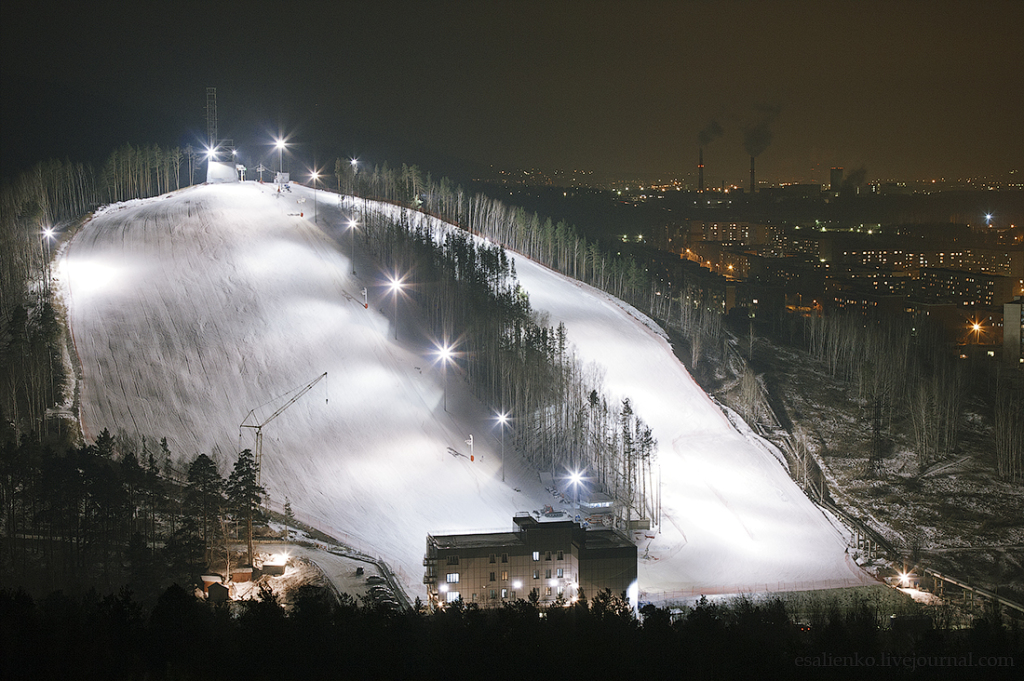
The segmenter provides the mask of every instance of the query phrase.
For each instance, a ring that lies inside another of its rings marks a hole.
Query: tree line
[[[235,604],[210,605],[175,585],[165,590],[153,605],[141,605],[128,590],[104,597],[89,593],[77,597],[58,592],[37,600],[20,591],[0,590],[0,671],[5,678],[156,679],[396,678],[439,679],[520,679],[538,675],[538,670],[569,670],[577,678],[676,678],[839,679],[960,679],[984,666],[985,679],[1015,678],[1024,648],[1020,626],[1004,626],[997,615],[977,618],[968,629],[931,629],[926,619],[910,617],[916,629],[893,626],[865,600],[844,609],[834,599],[807,617],[781,599],[715,602],[705,599],[674,611],[647,605],[638,614],[621,598],[606,591],[577,601],[541,608],[527,600],[514,601],[492,611],[459,601],[430,614],[415,611],[401,613],[360,605],[347,594],[336,600],[324,587],[302,586],[287,605],[268,586],[256,598]]]
[[[412,207],[503,245],[565,275],[599,288],[658,320],[690,348],[690,370],[710,384],[734,375],[742,382],[740,412],[749,418],[770,420],[764,385],[735,350],[736,338],[726,329],[724,299],[706,277],[681,274],[671,278],[623,252],[621,245],[586,238],[573,225],[550,220],[479,193],[472,195],[446,178],[435,179],[415,166],[390,167],[386,164],[359,172],[340,160],[336,166],[338,187],[352,193]],[[867,406],[866,424],[871,434],[871,467],[881,458],[896,426],[907,428],[921,471],[959,449],[968,398],[986,402],[993,426],[991,439],[998,475],[1011,481],[1024,478],[1024,384],[1015,370],[1001,371],[982,386],[971,376],[975,367],[950,356],[949,344],[930,323],[898,317],[870,320],[852,313],[824,312],[806,317],[792,316],[781,324],[813,357],[825,363],[831,374],[855,384]]]
[[[67,407],[69,387],[67,383],[68,353],[62,303],[52,295],[50,264],[61,241],[87,219],[89,213],[102,204],[158,195],[182,187],[181,166],[188,159],[190,184],[195,157],[194,150],[165,149],[155,145],[124,145],[114,150],[100,167],[67,160],[45,160],[0,187],[0,364],[0,420],[12,423],[17,431],[43,433],[46,411],[55,407]]]
[[[57,450],[26,435],[17,440],[9,428],[0,436],[0,499],[3,509],[0,539],[0,583],[26,585],[43,592],[62,587],[78,591],[94,585],[108,592],[127,584],[138,594],[151,594],[175,581],[192,585],[208,566],[215,565],[225,573],[231,572],[225,547],[232,540],[247,541],[247,564],[253,564],[253,526],[265,521],[260,509],[265,493],[256,482],[255,460],[250,449],[240,452],[227,479],[220,475],[217,462],[200,453],[187,466],[187,473],[176,473],[165,437],[156,448],[148,448],[144,439],[141,452],[120,447],[115,437],[105,428],[92,444]]]
[[[611,400],[605,395],[600,368],[585,364],[574,354],[564,325],[549,326],[544,317],[531,309],[528,296],[516,279],[514,262],[500,246],[474,240],[466,231],[447,229],[418,211],[378,204],[363,204],[360,222],[366,245],[384,270],[399,278],[409,274],[398,305],[415,305],[424,321],[426,335],[453,349],[456,367],[480,399],[497,413],[511,414],[510,440],[538,470],[548,470],[553,477],[565,478],[569,471],[584,471],[592,488],[600,486],[617,501],[622,521],[653,517],[656,510],[655,475],[656,441],[649,427],[633,411],[629,399]]]

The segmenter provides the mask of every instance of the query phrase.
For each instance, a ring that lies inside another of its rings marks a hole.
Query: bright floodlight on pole
[[[350,187],[350,192],[353,196],[356,190],[355,183],[355,179],[358,172],[358,159],[354,158],[350,158],[350,165],[352,169],[353,177],[353,181]]]
[[[279,174],[283,174],[283,151],[286,145],[285,141],[282,139],[278,139],[275,141],[275,145],[279,152]]]
[[[579,497],[579,488],[583,480],[582,472],[578,471],[571,471],[569,477],[569,482],[575,489],[575,494],[574,496],[575,500],[573,518],[575,518],[578,513]]]
[[[311,180],[313,185],[314,197],[314,222],[317,222],[317,181],[319,177],[319,173],[315,170],[311,172]]]
[[[496,415],[496,418],[501,429],[501,464],[502,482],[505,482],[504,465],[504,439],[505,426],[508,422],[509,416],[507,412],[501,412]]]
[[[403,283],[402,279],[392,275],[389,280],[389,288],[394,298],[394,328],[395,326],[394,336],[395,340],[398,340],[398,299],[403,287]]]
[[[438,356],[442,364],[444,379],[444,410],[447,411],[447,368],[449,363],[452,362],[454,357],[452,349],[447,343],[443,343],[438,349]]]
[[[43,266],[44,288],[48,294],[49,291],[50,269],[50,241],[55,239],[55,231],[53,227],[46,227],[41,232],[42,236],[43,260],[44,258]]]
[[[358,223],[354,218],[350,218],[348,222],[348,227],[350,232],[351,238],[351,250],[352,270],[352,274],[355,275],[356,273],[355,264],[354,243],[355,243],[354,239],[355,231],[357,227]]]

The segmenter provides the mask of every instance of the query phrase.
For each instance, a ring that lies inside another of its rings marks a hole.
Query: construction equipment
[[[276,418],[327,376],[326,371],[315,379],[298,390],[292,397],[261,423],[256,414],[257,407],[250,411],[240,425],[239,435],[241,439],[241,428],[254,428],[256,437],[255,448],[256,480],[258,486],[260,484],[263,436],[262,429]]]

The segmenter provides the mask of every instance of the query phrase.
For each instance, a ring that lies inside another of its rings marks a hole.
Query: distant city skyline
[[[91,161],[121,144],[198,145],[204,137],[205,87],[218,88],[220,134],[233,138],[251,162],[270,157],[273,136],[290,135],[301,162],[332,162],[335,156],[362,154],[395,162],[443,157],[478,168],[580,168],[604,175],[682,177],[696,172],[698,150],[702,145],[708,185],[745,184],[750,155],[756,155],[758,178],[767,182],[827,182],[831,166],[866,170],[867,177],[913,180],[983,177],[1007,181],[1023,172],[1024,50],[1024,3],[1006,1],[901,3],[871,1],[839,4],[792,0],[764,4],[726,0],[719,2],[452,2],[356,2],[317,6],[227,1],[186,10],[151,6],[67,6],[50,14],[24,3],[6,3],[2,10],[2,158],[5,177],[51,156]]]

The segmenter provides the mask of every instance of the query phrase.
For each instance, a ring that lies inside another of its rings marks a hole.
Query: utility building
[[[608,588],[616,596],[627,594],[635,607],[637,572],[637,548],[627,536],[611,528],[585,529],[571,521],[542,522],[523,512],[513,518],[513,531],[505,532],[427,536],[424,579],[431,607],[441,607],[458,599],[484,607],[500,607],[507,602],[528,598],[534,590],[539,604],[549,604],[559,599],[572,603],[581,593],[589,599]]]

